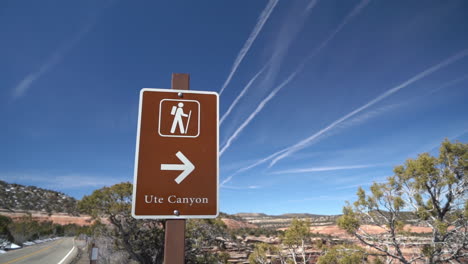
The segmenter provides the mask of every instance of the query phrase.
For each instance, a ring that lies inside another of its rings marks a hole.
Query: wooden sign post
[[[164,264],[183,264],[185,261],[185,233],[186,219],[167,219],[165,226],[165,237],[164,260]],[[173,73],[172,76],[171,88],[179,90],[189,90],[190,78],[189,74]]]
[[[133,192],[132,207],[132,216],[137,219],[166,219],[165,234],[164,264],[183,264],[185,249],[185,229],[186,219],[193,218],[216,218],[219,212],[219,158],[218,154],[219,144],[219,96],[216,92],[200,91],[189,91],[189,74],[172,74],[172,89],[144,88],[140,91],[140,98]]]

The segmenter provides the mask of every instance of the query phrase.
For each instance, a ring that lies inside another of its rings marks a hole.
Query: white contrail
[[[34,82],[35,81],[46,73],[52,68],[57,65],[72,48],[81,41],[81,40],[91,29],[95,24],[97,20],[99,12],[97,12],[96,15],[91,16],[89,20],[85,24],[75,35],[56,50],[45,62],[39,69],[35,71],[30,73],[24,78],[19,82],[17,86],[13,88],[12,98],[16,99],[24,95]]]
[[[238,170],[223,181],[222,184],[229,182],[234,176],[242,172],[249,170],[262,164],[270,160],[273,160],[269,167],[273,166],[278,161],[303,148],[309,144],[315,139],[332,129],[344,121],[394,93],[423,78],[434,72],[455,62],[456,61],[468,56],[468,49],[465,49],[451,57],[433,66],[411,78],[399,85],[378,96],[361,107],[349,113],[313,135],[289,147],[285,148],[257,161],[250,165],[242,168]]]
[[[291,81],[293,80],[296,75],[302,71],[308,61],[319,53],[333,38],[338,33],[339,33],[346,24],[349,23],[350,19],[355,16],[368,4],[370,0],[363,0],[349,13],[332,33],[315,49],[305,58],[293,72],[262,101],[253,112],[230,137],[227,142],[222,148],[220,152],[220,156],[228,149],[232,142],[242,131],[250,122],[264,107],[279,91]],[[314,0],[313,4],[306,10],[310,10],[316,3]]]
[[[266,68],[270,66],[269,70],[260,86],[264,85],[265,83],[272,82],[272,77],[276,77],[280,65],[286,52],[292,41],[302,28],[303,25],[308,14],[313,8],[317,4],[318,0],[312,0],[309,4],[304,11],[301,16],[297,16],[297,10],[293,9],[294,19],[297,19],[297,26],[292,30],[283,26],[280,31],[278,39],[275,50],[270,59],[263,67],[260,71],[256,73],[254,77],[250,80],[246,86],[236,98],[227,111],[221,118],[220,125],[231,112],[232,110],[237,104],[260,74],[262,74]],[[287,34],[287,35],[283,37],[283,34]],[[300,10],[304,9],[301,6]]]
[[[304,64],[299,67],[298,66],[299,70],[302,70],[303,66],[304,66],[306,61],[310,59],[316,55],[325,47],[326,47],[331,40],[350,22],[352,18],[359,14],[362,9],[366,7],[370,0],[362,0],[351,12],[347,14],[347,15],[334,31],[312,52],[307,56],[303,63]]]
[[[312,0],[307,6],[305,10],[305,12],[307,12],[314,8],[315,5],[317,4],[318,0]]]
[[[432,94],[442,89],[444,89],[448,87],[452,86],[461,82],[467,79],[468,79],[468,74],[466,74],[458,78],[443,84],[440,86],[430,91],[428,95]]]
[[[225,185],[224,184],[228,182],[232,179],[235,174],[228,176],[226,179],[221,182],[220,187],[224,187]]]
[[[271,14],[277,4],[279,0],[270,0],[265,8],[260,15],[255,26],[253,30],[244,44],[233,64],[232,68],[219,93],[221,95],[231,80],[237,69],[253,43]]]
[[[468,55],[468,48],[462,51],[432,67],[422,72],[411,78],[399,85],[389,90],[375,98],[359,108],[349,113],[335,121],[328,126],[316,133],[292,146],[282,150],[283,153],[276,157],[272,160],[269,166],[270,167],[277,163],[280,160],[305,147],[310,143],[342,122],[364,110],[402,89],[415,82],[452,63]]]
[[[267,67],[268,63],[267,63],[247,84],[243,89],[241,92],[235,99],[228,109],[223,115],[221,118],[220,123],[219,125],[221,126],[226,117],[230,114],[233,109],[248,90],[258,77],[265,69]]]
[[[289,174],[295,173],[316,172],[330,171],[341,170],[346,170],[355,169],[368,168],[378,166],[376,165],[351,165],[349,166],[342,166],[322,167],[313,167],[309,168],[295,169],[279,171],[274,172],[271,174]]]
[[[288,79],[287,79],[281,84],[272,91],[266,98],[262,100],[255,110],[249,116],[236,130],[227,141],[225,145],[222,148],[219,154],[221,157],[225,151],[229,148],[232,143],[242,131],[251,121],[265,106],[270,100],[274,98],[274,97],[291,79],[295,77],[295,74],[291,74]]]
[[[224,186],[225,183],[229,182],[232,178],[240,173],[241,173],[255,167],[268,161],[285,151],[286,150],[284,150],[271,154],[271,155],[264,158],[260,159],[248,166],[242,168],[238,170],[232,174],[222,181],[220,187]]]
[[[253,189],[258,189],[262,187],[260,186],[255,185],[243,186],[226,186],[222,185],[221,187],[225,189],[238,190],[243,190],[248,189],[252,190]]]

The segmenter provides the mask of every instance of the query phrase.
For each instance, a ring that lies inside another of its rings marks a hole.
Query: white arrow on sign
[[[177,184],[180,184],[195,168],[195,166],[182,154],[183,153],[179,151],[175,154],[183,164],[161,164],[161,170],[181,170],[183,171],[175,180]]]

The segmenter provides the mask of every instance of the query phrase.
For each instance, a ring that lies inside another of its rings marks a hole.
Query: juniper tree
[[[306,248],[306,244],[310,242],[310,220],[305,220],[293,219],[291,224],[285,232],[282,238],[282,242],[287,246],[292,256],[292,259],[295,264],[297,264],[297,255],[300,254],[302,259],[302,263],[308,263],[310,256],[306,256],[305,250]]]
[[[366,258],[368,253],[363,249],[357,246],[349,245],[337,245],[327,249],[326,249],[324,254],[318,258],[317,264],[357,264],[368,263]]]
[[[249,256],[248,261],[249,259],[249,264],[266,264],[271,262],[271,260],[268,256],[271,250],[271,246],[269,244],[263,243],[256,243],[253,251]]]
[[[103,231],[102,233],[110,236],[115,242],[115,246],[117,250],[123,250],[129,254],[130,258],[140,263],[162,263],[163,259],[164,232],[163,227],[164,223],[160,220],[136,220],[131,215],[132,184],[128,182],[124,182],[96,190],[90,195],[83,198],[78,205],[81,212],[90,214],[94,219],[106,219],[112,224],[113,228]]]
[[[162,263],[164,258],[164,220],[148,220],[136,219],[131,216],[132,183],[124,182],[108,187],[104,187],[95,191],[90,195],[85,197],[79,202],[78,206],[83,213],[89,214],[98,220],[108,220],[113,228],[106,228],[99,224],[100,234],[106,236],[112,240],[117,250],[122,250],[128,253],[130,258],[140,263]],[[227,236],[226,226],[218,219],[213,220],[193,220],[187,221],[186,244],[186,263],[219,263],[226,259],[226,255],[221,253],[217,254],[210,254],[204,251],[207,247],[215,246],[218,237]]]
[[[357,193],[358,199],[353,204],[349,204],[343,208],[343,216],[338,219],[338,225],[354,236],[361,242],[387,257],[388,261],[396,260],[402,263],[412,263],[424,261],[428,263],[460,263],[468,258],[468,178],[467,174],[468,166],[468,145],[459,142],[453,143],[446,140],[441,144],[438,158],[425,153],[421,154],[415,159],[409,159],[402,165],[394,168],[394,175],[388,178],[385,183],[373,183],[368,194],[360,187]],[[409,220],[414,220],[417,224],[429,227],[431,231],[430,236],[426,241],[422,238],[412,241],[409,235],[409,230],[404,226]],[[361,227],[366,223],[381,226],[383,232],[379,234],[371,234]],[[408,255],[408,249],[414,250]]]

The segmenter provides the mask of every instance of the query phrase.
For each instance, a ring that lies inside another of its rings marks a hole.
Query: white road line
[[[63,259],[59,262],[56,264],[63,264],[63,263],[67,258],[73,251],[75,249],[74,242],[76,241],[73,241],[73,246],[72,248]]]

